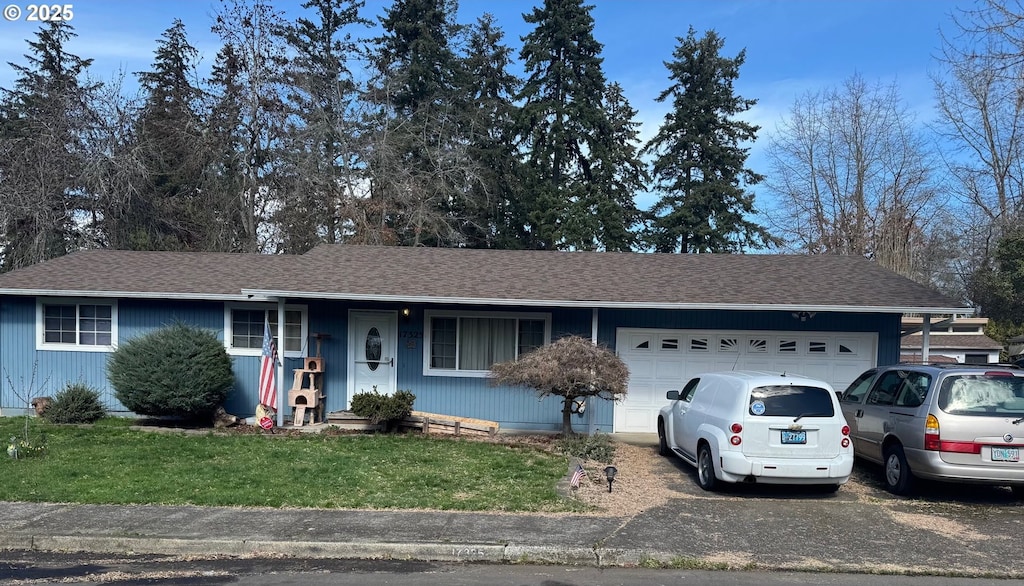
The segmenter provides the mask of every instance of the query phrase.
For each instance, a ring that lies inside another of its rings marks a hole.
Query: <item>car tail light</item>
[[[844,437],[841,441],[841,446],[844,448],[848,448],[850,445],[850,440],[848,437]]]
[[[737,422],[738,423],[733,423],[729,429],[733,432],[731,433],[737,434],[741,433],[743,428],[741,424]]]
[[[927,417],[925,425],[924,447],[926,450],[939,451],[941,446],[939,424],[937,419],[934,415],[930,414]]]
[[[1007,376],[1012,377],[1015,375],[1011,372],[1005,371],[987,371],[983,374],[986,376]]]
[[[730,439],[730,443],[735,446],[740,445],[742,441],[741,437],[737,435],[733,435]]]
[[[848,425],[844,425],[841,430],[842,435],[845,436],[849,436],[850,432],[851,431],[849,426]]]

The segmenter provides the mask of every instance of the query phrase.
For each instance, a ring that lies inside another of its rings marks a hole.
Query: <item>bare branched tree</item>
[[[779,196],[779,204],[771,215],[778,234],[785,235],[793,249],[814,254],[849,254],[866,256],[903,275],[927,281],[918,257],[939,198],[933,180],[934,158],[921,135],[914,129],[913,118],[901,102],[896,86],[870,86],[858,75],[851,76],[842,87],[804,95],[795,103],[789,114],[769,140],[769,158],[772,171],[769,187]]]

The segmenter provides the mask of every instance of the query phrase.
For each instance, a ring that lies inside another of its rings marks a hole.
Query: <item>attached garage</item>
[[[630,369],[629,389],[626,398],[615,407],[614,432],[655,432],[658,411],[665,403],[665,391],[679,388],[688,380],[701,372],[729,370],[761,370],[796,373],[830,382],[836,390],[842,390],[862,372],[876,365],[878,337],[875,333],[799,332],[784,332],[631,328],[617,328],[616,347],[619,355]]]

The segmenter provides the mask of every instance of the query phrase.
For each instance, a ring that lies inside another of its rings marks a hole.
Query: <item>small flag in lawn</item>
[[[277,358],[277,351],[273,339],[269,325],[269,320],[265,320],[265,329],[262,350],[262,354],[259,381],[259,402],[276,410],[277,408],[277,392],[275,378],[275,374]]]
[[[577,464],[577,468],[573,474],[571,478],[570,483],[571,487],[575,489],[579,487],[581,479],[587,474],[581,464]]]

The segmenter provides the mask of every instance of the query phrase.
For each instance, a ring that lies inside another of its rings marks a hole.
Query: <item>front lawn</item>
[[[582,504],[560,497],[554,487],[567,470],[566,457],[533,446],[419,435],[347,434],[303,434],[284,437],[255,433],[202,434],[158,433],[128,429],[132,421],[107,418],[93,426],[56,426],[31,418],[28,436],[33,442],[45,436],[46,455],[17,459],[0,456],[0,500],[105,504],[144,504],[379,509],[435,509],[440,510],[546,512],[581,510]],[[0,439],[25,437],[25,417],[0,418]]]

